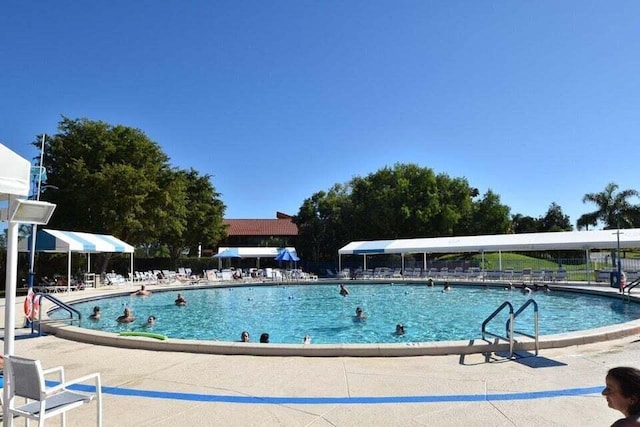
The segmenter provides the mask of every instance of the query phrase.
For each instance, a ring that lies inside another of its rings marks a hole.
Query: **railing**
[[[638,278],[630,283],[630,284],[626,286],[623,292],[626,291],[627,293],[627,301],[630,301],[630,296],[631,290],[639,285],[640,285],[640,278]]]
[[[539,352],[539,327],[538,318],[539,314],[538,305],[534,299],[530,299],[522,305],[513,315],[513,323],[515,320],[529,305],[533,305],[534,313],[534,336],[521,331],[515,330],[515,325],[511,325],[511,319],[507,321],[506,328],[507,333],[511,332],[511,337],[515,340],[514,334],[517,334],[531,338],[535,339],[535,355],[537,356]]]
[[[483,321],[482,326],[482,339],[485,340],[487,335],[492,336],[499,339],[502,339],[509,342],[509,357],[513,356],[513,328],[514,310],[513,306],[509,301],[505,301],[489,316]],[[501,312],[506,308],[510,309],[509,310],[509,322],[506,324],[512,329],[507,331],[506,336],[501,336],[487,331],[486,328],[487,324]]]
[[[40,299],[41,303],[42,298],[46,299],[50,301],[69,314],[69,319],[56,319],[56,321],[67,320],[71,324],[75,321],[74,314],[77,315],[78,326],[81,326],[81,320],[82,316],[80,312],[74,308],[48,293],[42,293],[35,296]],[[39,312],[38,325],[38,331],[39,335],[42,335],[42,331],[41,324],[43,323],[42,316],[42,308]]]
[[[513,306],[510,302],[506,301],[502,304],[489,316],[482,322],[482,339],[485,340],[487,335],[507,341],[509,344],[509,357],[512,357],[516,334],[535,339],[535,355],[537,356],[539,352],[539,340],[538,305],[535,300],[529,298],[515,313]],[[515,320],[529,305],[533,305],[534,313],[534,335],[531,335],[524,332],[515,330]],[[509,308],[509,318],[506,323],[505,328],[505,337],[491,332],[486,331],[487,324],[497,316],[501,312],[506,308]]]

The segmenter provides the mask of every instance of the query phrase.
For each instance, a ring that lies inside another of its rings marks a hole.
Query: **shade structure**
[[[640,247],[640,229],[621,229],[618,237],[616,229],[585,231],[555,232],[490,235],[444,237],[369,241],[354,241],[339,249],[338,255],[370,254],[444,253],[518,251],[575,250],[598,249],[615,249],[619,242],[620,248],[635,248]]]
[[[7,247],[5,297],[4,342],[3,355],[14,355],[16,312],[16,300],[18,253],[18,222],[10,221],[7,227]],[[0,143],[0,200],[9,200],[7,208],[10,208],[17,198],[28,196],[30,188],[30,162]],[[5,383],[3,390],[3,419],[8,421],[11,417],[8,408],[10,384]],[[4,217],[0,214],[0,221]]]
[[[133,253],[135,248],[127,243],[111,235],[96,234],[81,232],[46,229],[42,229],[37,232],[35,252],[43,252],[64,253],[69,252],[92,253]],[[29,251],[31,244],[31,235],[28,239],[21,240],[19,248],[21,252]]]
[[[279,253],[274,259],[278,261],[292,261],[296,262],[300,260],[296,253],[293,252],[286,248],[283,248]]]
[[[30,173],[31,165],[29,161],[23,158],[0,143],[0,200],[7,199],[9,195],[22,196],[28,196],[30,187]]]
[[[239,254],[238,248],[226,248],[212,257],[216,258],[242,258]]]
[[[221,264],[223,258],[256,258],[258,267],[259,267],[260,259],[273,259],[279,255],[283,248],[273,247],[218,247],[218,253],[212,257],[219,259],[219,264]],[[285,247],[288,251],[297,256],[296,251],[294,247]]]
[[[127,243],[111,235],[97,234],[82,232],[69,231],[46,229],[42,229],[37,232],[36,237],[35,252],[62,253],[68,253],[68,262],[67,277],[70,279],[71,275],[71,253],[127,253],[131,254],[130,263],[130,272],[133,273],[133,255],[135,248]],[[19,250],[23,252],[30,252],[31,244],[31,236],[27,239],[23,239],[19,245]],[[68,282],[68,291],[70,291],[70,280]],[[89,261],[87,269],[89,272]]]

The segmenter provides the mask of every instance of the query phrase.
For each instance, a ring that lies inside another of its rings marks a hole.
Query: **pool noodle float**
[[[124,336],[143,337],[152,338],[160,340],[166,340],[168,336],[161,334],[148,332],[132,331],[124,331],[119,333],[120,336]]]

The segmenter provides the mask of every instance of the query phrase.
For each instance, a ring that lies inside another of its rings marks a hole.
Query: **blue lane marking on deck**
[[[241,396],[172,392],[145,390],[103,386],[102,391],[106,394],[121,396],[204,402],[215,402],[244,404],[301,405],[354,404],[393,404],[422,403],[463,402],[522,400],[576,396],[580,396],[599,393],[603,390],[604,386],[587,387],[531,392],[499,393],[459,395],[436,395],[361,397],[305,397]],[[78,391],[95,392],[95,387],[87,385],[78,385],[69,388]]]

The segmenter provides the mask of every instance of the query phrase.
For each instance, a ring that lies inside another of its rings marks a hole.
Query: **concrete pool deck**
[[[72,341],[54,336],[31,337],[28,329],[17,330],[16,354],[42,360],[44,368],[64,364],[69,379],[91,372],[101,372],[104,391],[104,426],[111,426],[408,426],[608,426],[620,417],[599,394],[604,384],[604,376],[610,367],[626,365],[640,368],[640,340],[635,336],[584,345],[541,350],[540,356],[510,359],[494,354],[487,358],[481,354],[382,358],[326,357],[290,357],[196,354],[169,351],[163,352],[102,346]],[[95,418],[95,404],[68,413],[68,426],[93,425]],[[82,293],[83,297],[111,292],[100,289]],[[23,298],[18,298],[16,310],[21,318]]]

